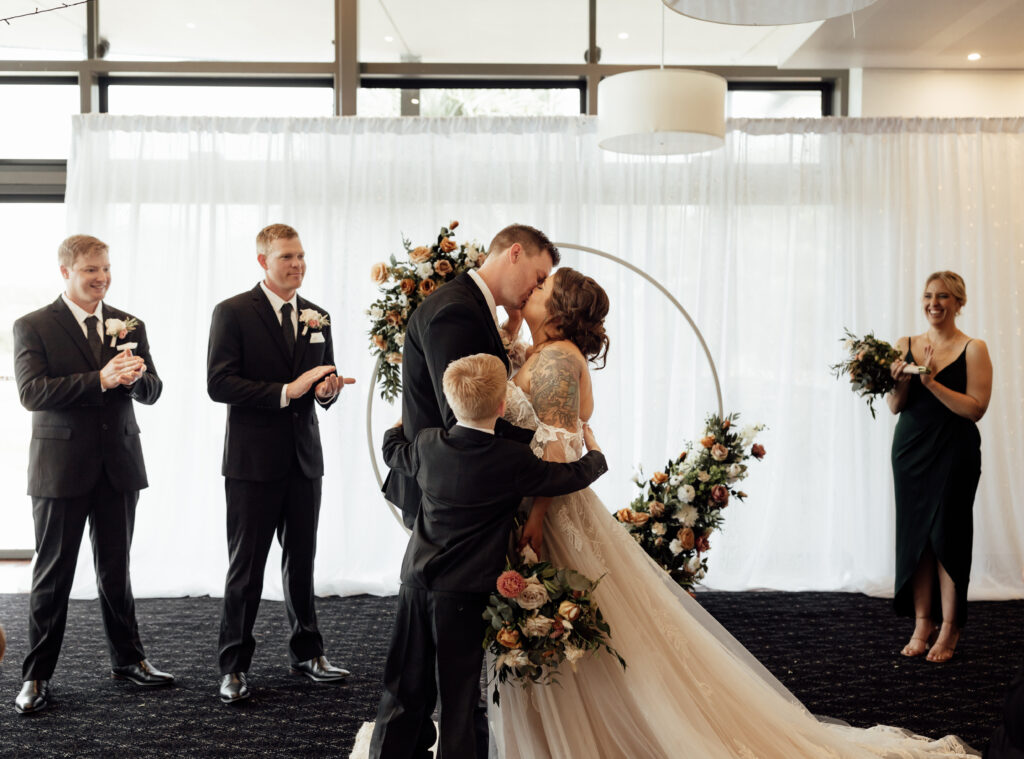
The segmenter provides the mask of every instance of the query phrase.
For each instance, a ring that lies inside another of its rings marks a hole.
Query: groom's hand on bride
[[[584,442],[588,451],[596,451],[600,452],[601,450],[597,442],[592,429],[588,424],[583,423],[583,436]]]

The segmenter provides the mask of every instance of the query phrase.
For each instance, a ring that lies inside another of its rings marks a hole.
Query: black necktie
[[[90,315],[84,321],[87,332],[87,341],[95,359],[98,365],[102,365],[101,362],[102,342],[97,329],[98,318],[94,315]]]
[[[280,310],[282,318],[282,327],[283,335],[287,351],[289,356],[294,355],[295,339],[295,330],[291,320],[292,306],[290,303],[284,303]]]

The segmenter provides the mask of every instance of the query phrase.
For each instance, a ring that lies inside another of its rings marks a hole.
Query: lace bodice
[[[527,394],[511,380],[507,382],[505,419],[515,425],[536,431],[530,444],[532,451],[539,457],[543,456],[547,443],[554,441],[560,442],[560,459],[569,462],[578,460],[583,454],[583,438],[582,425],[578,419],[575,432],[546,424],[540,421]]]

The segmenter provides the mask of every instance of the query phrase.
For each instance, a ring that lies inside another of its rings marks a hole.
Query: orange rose
[[[439,246],[441,251],[445,253],[449,253],[453,251],[457,248],[457,244],[454,241],[447,237],[446,237],[441,240]]]
[[[387,349],[387,342],[381,335],[375,334],[372,337],[372,341],[378,349],[383,351]]]
[[[402,320],[401,314],[398,312],[393,310],[386,313],[385,318],[388,323],[392,325],[399,325]]]
[[[433,292],[436,288],[436,282],[432,279],[427,278],[421,281],[419,285],[419,290],[422,295],[427,296]]]
[[[446,259],[441,259],[434,264],[434,270],[440,275],[445,276],[453,271],[453,267],[450,261]]]
[[[499,643],[505,647],[511,649],[517,649],[521,647],[519,640],[519,631],[504,626],[497,634],[496,638]]]
[[[730,420],[727,419],[722,422],[721,426],[723,430],[727,430],[730,428],[731,424]]]
[[[566,600],[560,603],[557,612],[561,617],[570,621],[576,621],[580,615],[581,609],[578,605],[570,601]]]
[[[684,550],[693,550],[695,543],[695,538],[693,530],[687,526],[679,530],[676,537]]]
[[[650,518],[650,514],[641,512],[632,512],[630,516],[630,523],[635,525],[640,526],[644,525]]]
[[[626,523],[631,522],[632,510],[628,508],[619,509],[615,514],[616,519],[621,522]]]
[[[410,252],[410,260],[415,263],[421,263],[431,259],[431,252],[429,247],[425,246],[419,246]]]
[[[459,225],[459,222],[456,220],[452,220],[454,221],[450,222],[449,229],[452,230],[456,229]]]
[[[705,448],[711,448],[716,441],[715,435],[709,435],[701,439],[700,444]]]
[[[664,484],[670,477],[664,472],[659,471],[655,472],[651,478],[651,482],[656,485]]]
[[[403,278],[400,283],[400,289],[402,293],[408,296],[414,292],[416,288],[416,284],[414,280],[410,278]]]
[[[371,277],[374,282],[379,285],[384,283],[388,280],[389,269],[386,264],[382,262],[377,262],[371,268]]]

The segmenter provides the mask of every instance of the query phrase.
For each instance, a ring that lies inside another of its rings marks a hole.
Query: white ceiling
[[[854,15],[817,23],[780,27],[737,27],[697,21],[669,11],[665,13],[665,63],[702,66],[779,66],[785,68],[1024,68],[1024,0],[881,0]],[[514,3],[455,0],[359,0],[359,55],[362,61],[393,62],[410,55],[425,62],[536,63],[581,63],[587,44],[587,0],[520,0]],[[110,44],[110,59],[330,61],[333,57],[332,0],[299,0],[286,4],[276,0],[100,0],[101,27]],[[598,0],[598,39],[602,64],[657,64],[661,58],[662,3],[657,0]],[[85,32],[85,9],[74,7],[0,24],[0,58],[80,58]],[[0,0],[0,17],[29,12],[45,4],[40,0]],[[972,64],[965,57],[970,52],[981,52],[981,60]]]

